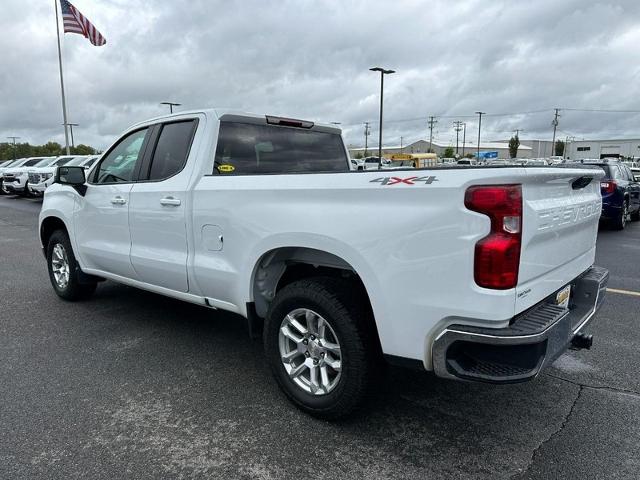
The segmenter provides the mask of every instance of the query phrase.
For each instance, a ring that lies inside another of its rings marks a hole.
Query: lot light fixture
[[[170,113],[173,113],[173,107],[176,106],[180,106],[181,104],[182,103],[178,103],[165,101],[166,102],[160,102],[161,105],[168,105],[170,109]]]
[[[380,92],[380,108],[379,131],[379,137],[378,160],[378,168],[381,169],[382,159],[382,138],[383,116],[383,99],[384,77],[385,74],[390,74],[397,73],[393,70],[387,69],[380,67],[375,67],[368,69],[371,71],[380,72],[381,83]]]

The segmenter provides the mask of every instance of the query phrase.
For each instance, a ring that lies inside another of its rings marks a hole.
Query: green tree
[[[475,155],[471,153],[466,153],[465,156],[465,158],[471,159],[475,157]]]
[[[96,153],[96,150],[92,147],[82,144],[70,148],[71,154],[78,155],[92,155]]]
[[[511,137],[509,141],[509,148],[510,158],[517,158],[517,154],[520,143],[518,135]]]
[[[452,147],[448,147],[444,150],[443,157],[446,158],[453,158],[455,154],[454,148]]]
[[[356,153],[355,158],[357,159],[361,159],[363,158],[363,154],[361,152],[357,152],[359,153]]]
[[[561,140],[556,140],[555,147],[555,155],[558,156],[563,156],[564,154],[565,142]]]

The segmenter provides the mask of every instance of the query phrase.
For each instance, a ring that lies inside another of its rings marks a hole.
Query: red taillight
[[[616,183],[612,181],[602,181],[600,185],[601,187],[601,193],[604,194],[610,194],[614,192],[617,187]]]
[[[475,247],[474,274],[476,283],[481,287],[495,289],[509,289],[517,286],[521,244],[522,206],[521,185],[498,185],[496,186],[476,186],[468,188],[465,195],[465,206],[470,210],[487,215],[491,221],[491,229],[489,234],[478,242]]]

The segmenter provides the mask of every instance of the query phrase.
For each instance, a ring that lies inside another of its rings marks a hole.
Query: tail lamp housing
[[[610,194],[614,192],[617,187],[617,186],[616,182],[612,181],[601,181],[600,185],[602,194]]]
[[[521,185],[488,185],[486,186],[473,186],[467,189],[465,195],[465,206],[470,210],[486,215],[490,218],[491,226],[489,234],[477,242],[475,247],[474,266],[474,278],[477,285],[485,288],[503,290],[513,288],[517,286],[520,258],[522,234],[522,194]]]

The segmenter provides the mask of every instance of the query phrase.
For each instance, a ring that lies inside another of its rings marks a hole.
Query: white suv
[[[53,183],[56,170],[58,166],[66,165],[73,166],[84,166],[91,161],[91,165],[95,160],[94,156],[62,156],[56,158],[56,160],[45,166],[39,167],[35,167],[28,172],[28,185],[29,193],[36,195],[42,195],[48,186],[49,186]]]
[[[47,164],[55,159],[55,157],[29,157],[31,158],[24,159],[5,169],[3,173],[3,183],[2,187],[4,192],[8,194],[13,194],[28,195],[28,189],[26,188],[28,181],[28,170],[34,167],[47,165]]]

